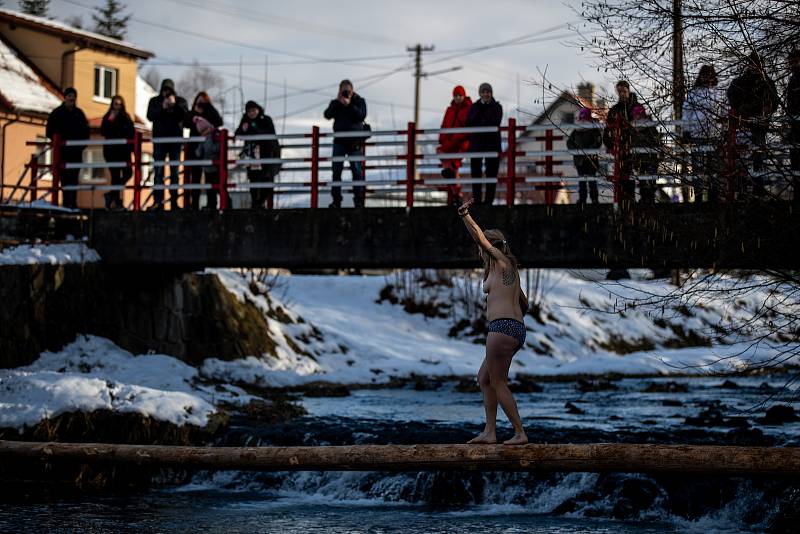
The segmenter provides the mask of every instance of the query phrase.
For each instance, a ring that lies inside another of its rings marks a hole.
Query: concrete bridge
[[[351,268],[457,268],[478,266],[476,249],[452,207],[413,208],[306,209],[150,212],[87,212],[81,215],[51,214],[7,214],[0,221],[0,234],[30,236],[43,233],[85,236],[106,263],[190,269],[206,267],[280,267],[292,269]],[[523,266],[535,268],[607,268],[616,267],[754,269],[794,269],[800,267],[800,216],[789,203],[773,202],[717,206],[676,204],[637,206],[629,212],[612,205],[537,205],[472,208],[473,215],[482,227],[503,229],[514,252]]]

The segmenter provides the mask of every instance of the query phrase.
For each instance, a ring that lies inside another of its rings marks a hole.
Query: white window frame
[[[98,64],[94,65],[94,75],[95,85],[93,89],[93,99],[98,102],[105,103],[110,103],[112,99],[117,93],[118,77],[118,73],[117,69]],[[110,72],[112,76],[112,80],[111,95],[104,95],[103,93],[105,89],[105,73]],[[98,70],[99,72],[99,79],[98,76]]]

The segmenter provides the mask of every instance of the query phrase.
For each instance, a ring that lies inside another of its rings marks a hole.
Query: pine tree
[[[43,17],[49,16],[48,15],[50,0],[20,0],[19,6],[23,13]]]
[[[122,16],[122,12],[126,6],[115,0],[106,0],[105,7],[96,7],[96,13],[92,15],[93,20],[95,24],[94,31],[103,35],[117,39],[124,39],[127,28],[127,24],[131,16],[130,14]]]

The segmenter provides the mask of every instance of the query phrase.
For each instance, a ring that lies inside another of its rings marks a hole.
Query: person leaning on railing
[[[718,201],[719,185],[719,178],[722,168],[719,156],[722,139],[722,126],[724,94],[718,87],[718,78],[713,65],[702,65],[693,86],[688,92],[682,107],[682,117],[686,122],[683,131],[684,141],[692,145],[691,160],[692,183],[695,203],[702,203],[704,190],[707,191],[709,203]],[[684,187],[684,202],[688,202],[688,187]]]
[[[125,107],[125,102],[122,96],[118,95],[113,97],[109,109],[102,119],[101,128],[101,133],[106,139],[131,140],[134,136],[134,124]],[[133,174],[130,165],[133,146],[130,142],[123,145],[103,145],[103,154],[105,161],[110,163],[124,162],[129,166],[123,167],[108,167],[112,186],[124,186]],[[120,190],[111,190],[104,194],[106,209],[120,210],[124,208]]]
[[[209,95],[204,91],[200,91],[196,96],[193,102],[192,107],[185,116],[183,127],[189,129],[189,137],[199,137],[200,135],[195,125],[194,118],[200,116],[207,120],[215,129],[223,126],[223,119],[213,104]],[[200,166],[189,166],[184,168],[184,181],[188,184],[201,184],[204,169]],[[201,189],[192,189],[183,195],[184,207],[196,210],[200,208]],[[199,143],[189,141],[186,145],[185,160],[192,160],[198,148]]]
[[[635,173],[639,176],[638,181],[640,196],[640,202],[644,204],[655,204],[656,181],[652,177],[657,176],[662,148],[661,137],[657,127],[653,124],[646,124],[652,122],[644,106],[638,105],[632,109],[634,124],[632,135],[631,144],[634,152],[632,156]],[[644,125],[636,125],[636,122],[644,122]]]
[[[85,140],[89,138],[90,130],[85,114],[76,104],[77,92],[74,88],[70,87],[64,90],[64,98],[63,103],[52,111],[48,117],[46,128],[46,136],[52,140],[55,135],[59,136],[62,142],[74,140]],[[82,156],[85,146],[62,146],[60,148],[60,159],[59,164],[70,163],[82,163]],[[69,187],[78,185],[80,169],[65,169],[60,169],[61,185]],[[77,208],[77,190],[63,190],[63,206],[70,208]]]
[[[467,117],[473,101],[467,95],[463,86],[459,85],[453,89],[451,102],[445,112],[441,125],[442,129],[466,127]],[[436,153],[463,153],[469,150],[469,133],[446,133],[442,132],[439,136],[439,145]],[[462,164],[462,158],[453,158],[451,159],[441,159],[441,176],[446,179],[455,179]],[[460,205],[460,188],[459,184],[447,185],[448,197],[448,205]]]
[[[331,100],[324,114],[325,119],[333,120],[333,132],[364,131],[368,129],[364,121],[367,115],[367,108],[366,101],[354,91],[353,83],[346,79],[340,82],[337,98]],[[332,157],[351,156],[363,156],[365,138],[340,138],[333,138]],[[364,162],[349,160],[353,181],[364,181]],[[354,203],[355,207],[364,207],[365,203],[366,188],[362,185],[355,185],[353,189]],[[341,183],[341,177],[344,165],[344,161],[332,161],[332,181]],[[340,186],[333,186],[331,192],[333,201],[330,207],[337,208],[341,207],[342,198]]]
[[[493,97],[492,85],[484,82],[479,87],[479,100],[472,104],[468,113],[466,125],[472,127],[500,126],[503,114],[502,106]],[[484,197],[482,184],[472,184],[473,194],[476,204],[492,205],[494,200],[500,159],[498,155],[491,157],[471,157],[471,177],[475,179],[483,179],[483,170],[485,162],[485,177],[494,180],[486,185],[486,193]],[[499,128],[497,132],[481,132],[469,134],[469,152],[501,152],[501,136]]]
[[[254,101],[248,101],[245,106],[245,111],[235,132],[235,136],[259,135],[268,134],[275,135],[276,133],[273,121],[270,116],[266,115],[263,108]],[[281,146],[277,139],[245,141],[243,149],[240,155],[241,159],[258,159],[281,158]],[[256,163],[247,165],[247,177],[251,184],[272,183],[282,167],[280,163]],[[250,188],[251,208],[262,209],[266,205],[271,208],[273,204],[273,188]]]
[[[762,60],[759,54],[754,51],[746,59],[745,68],[742,74],[732,81],[727,93],[731,109],[732,118],[736,124],[737,131],[744,131],[749,137],[750,142],[753,146],[752,154],[753,172],[751,176],[752,193],[755,198],[762,197],[766,194],[764,177],[761,173],[764,169],[764,154],[770,118],[777,108],[779,100],[775,84],[767,74]]]
[[[592,111],[588,108],[580,108],[578,115],[578,119],[574,128],[567,139],[567,149],[572,150],[578,150],[595,151],[602,146],[602,130],[595,126],[595,121],[592,116]],[[579,177],[595,177],[599,169],[599,156],[595,153],[590,154],[573,155],[573,162]],[[587,181],[589,188],[589,196],[593,204],[597,204],[599,200],[597,181],[593,179],[589,180],[580,179],[579,186],[578,204],[585,204],[587,199]]]
[[[790,145],[790,162],[792,174],[793,192],[793,202],[800,202],[800,88],[800,50],[795,49],[789,53],[788,60],[791,75],[785,93],[785,101],[786,113],[789,117],[789,124],[788,141]]]
[[[149,100],[147,117],[153,124],[152,133],[154,138],[161,137],[183,137],[183,121],[188,112],[186,100],[176,95],[174,82],[170,79],[164,79],[161,85],[160,94]],[[166,162],[169,158],[170,176],[171,185],[179,185],[179,171],[181,147],[181,143],[159,143],[155,140],[153,150],[153,162]],[[161,187],[164,183],[165,170],[164,166],[156,166],[154,170],[154,184]],[[163,207],[164,189],[154,189],[153,194],[154,202],[153,209],[159,209]],[[170,194],[170,205],[172,209],[177,209],[177,192]]]
[[[636,94],[631,92],[629,83],[623,79],[616,83],[616,89],[618,96],[618,102],[609,109],[603,134],[603,142],[608,151],[615,155],[617,161],[619,186],[619,200],[624,203],[633,203],[635,196],[635,185],[631,177],[633,170],[633,163],[631,151],[633,128],[631,123],[633,119],[633,108],[638,105],[638,99]]]

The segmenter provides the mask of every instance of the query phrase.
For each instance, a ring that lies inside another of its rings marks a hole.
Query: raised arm
[[[458,208],[458,212],[468,231],[478,246],[489,254],[492,258],[496,260],[501,268],[505,268],[507,264],[507,258],[495,247],[490,243],[479,226],[470,215],[468,209],[474,203],[474,199],[469,199]]]

